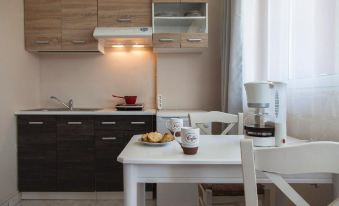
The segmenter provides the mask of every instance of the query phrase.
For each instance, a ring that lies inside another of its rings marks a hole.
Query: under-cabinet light
[[[124,48],[126,46],[122,45],[112,45],[113,48]]]
[[[136,48],[144,48],[146,46],[144,45],[134,45],[131,47]]]

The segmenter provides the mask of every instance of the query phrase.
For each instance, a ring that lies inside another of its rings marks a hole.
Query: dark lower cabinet
[[[123,191],[123,165],[116,160],[118,156],[127,144],[133,135],[154,131],[155,129],[155,116],[149,115],[143,116],[38,116],[18,116],[18,187],[20,192],[80,192],[103,191]],[[147,185],[149,191],[153,185]]]
[[[57,158],[58,178],[57,176],[58,191],[69,192],[86,192],[95,191],[95,156],[94,133],[94,126],[92,118],[81,117],[59,117],[57,123],[57,130],[58,134],[57,141]]]
[[[33,116],[31,117],[19,117],[18,121],[18,187],[19,191],[35,192],[42,191],[57,191],[57,152],[57,148],[56,119],[52,117]]]
[[[123,191],[123,165],[116,160],[118,156],[130,140],[135,135],[154,131],[155,125],[155,120],[154,116],[103,116],[97,118],[95,122],[96,162],[96,191]],[[148,186],[149,189],[152,186]]]
[[[126,137],[123,132],[116,132],[98,131],[96,135],[96,191],[123,191],[123,181],[122,183],[123,175],[123,171],[122,164],[117,162],[116,159],[120,153],[122,148],[124,148],[126,144],[125,141]]]

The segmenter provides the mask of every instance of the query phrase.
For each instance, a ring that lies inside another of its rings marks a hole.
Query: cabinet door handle
[[[201,42],[203,40],[201,39],[195,39],[191,38],[193,39],[187,39],[187,41],[192,42]]]
[[[101,139],[104,141],[113,141],[118,139],[115,137],[102,137]]]
[[[33,42],[36,44],[41,44],[39,45],[44,44],[49,44],[49,41],[47,40],[37,40]]]
[[[131,22],[131,18],[118,18],[118,22]]]
[[[69,122],[66,124],[71,125],[82,125],[82,122]]]
[[[143,122],[131,122],[132,125],[145,125],[147,123]]]
[[[115,122],[101,122],[102,125],[115,125],[117,123]]]
[[[87,42],[83,40],[73,40],[72,43],[75,44],[84,44]]]
[[[30,122],[27,124],[32,125],[43,125],[45,123],[43,122]]]
[[[163,38],[159,39],[159,42],[174,42],[174,39],[166,38]]]

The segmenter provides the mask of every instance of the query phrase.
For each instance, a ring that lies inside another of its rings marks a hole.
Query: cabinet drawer
[[[98,25],[102,27],[149,27],[152,25],[151,20],[152,9],[151,8],[151,0],[98,0]]]
[[[182,3],[208,3],[208,0],[181,0]]]
[[[25,36],[25,45],[27,50],[32,51],[57,51],[61,50],[61,32],[60,32],[56,30],[45,30],[41,31],[35,31],[29,32],[31,31],[26,31]]]
[[[19,136],[24,135],[22,136],[32,135],[36,135],[40,136],[41,133],[56,133],[56,119],[52,117],[40,116],[20,116],[17,118],[18,122],[18,134]]]
[[[62,43],[62,48],[63,50],[72,51],[98,51],[98,42],[93,36],[93,29],[91,30],[63,30],[62,36],[63,34]]]
[[[181,36],[181,47],[184,48],[207,48],[208,46],[208,34],[206,33],[182,33]]]
[[[35,148],[39,148],[43,149],[52,147],[56,150],[56,141],[57,143],[56,131],[49,128],[37,128],[34,126],[36,128],[19,128],[18,131],[18,146],[27,147],[27,148],[31,147]],[[34,149],[31,151],[34,152]]]
[[[96,133],[96,138],[95,142],[96,148],[96,156],[97,160],[109,160],[111,165],[113,162],[117,163],[119,163],[115,160],[122,151],[130,139],[129,135],[123,132],[111,132],[107,131],[105,132],[99,131],[101,132]]]
[[[145,116],[126,116],[122,115],[124,116],[114,116],[98,117],[95,122],[95,129],[98,130],[140,130],[151,129],[153,126],[153,116],[149,115]]]
[[[72,116],[68,117],[61,117],[57,120],[58,138],[59,139],[67,138],[72,137],[90,136],[94,135],[94,121],[89,117],[79,117]]]
[[[108,18],[102,19],[99,22],[99,26],[106,27],[148,27],[152,26],[150,24],[151,22],[148,16],[146,15],[140,15],[138,16],[130,14],[123,14],[123,13],[120,15],[111,15],[108,21]]]
[[[96,146],[99,147],[104,147],[112,145],[121,144],[122,144],[125,142],[126,142],[124,133],[123,132],[119,132],[105,131],[100,130],[95,132],[95,136]]]
[[[180,3],[181,0],[153,0],[153,3]]]
[[[157,34],[153,34],[153,47],[156,48],[180,48],[180,34],[168,33],[155,33]]]
[[[143,130],[141,131],[148,130],[152,130],[153,126],[153,120],[152,116],[135,116],[132,118],[128,119],[128,121],[126,121],[126,125],[127,125],[129,130],[134,131],[138,131]]]

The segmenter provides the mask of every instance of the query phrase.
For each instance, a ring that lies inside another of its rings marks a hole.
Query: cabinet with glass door
[[[208,47],[208,4],[207,0],[153,0],[153,46],[155,49],[160,48],[204,48]]]

